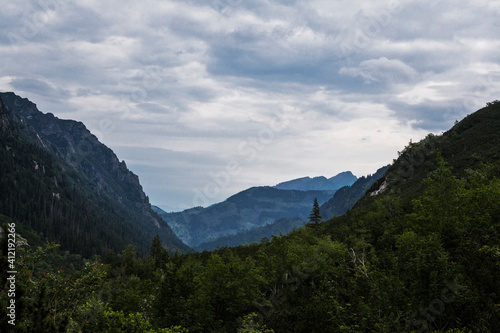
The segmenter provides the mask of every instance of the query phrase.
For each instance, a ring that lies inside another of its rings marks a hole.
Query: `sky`
[[[415,1],[227,0],[74,0],[0,0],[0,91],[11,91],[34,102],[42,112],[53,112],[58,118],[80,120],[138,176],[151,202],[167,211],[178,211],[195,206],[209,206],[249,187],[271,185],[300,177],[333,176],[348,169],[358,177],[374,173],[378,168],[390,163],[411,139],[414,143],[430,133],[439,134],[464,117],[500,97],[500,1],[426,0]]]

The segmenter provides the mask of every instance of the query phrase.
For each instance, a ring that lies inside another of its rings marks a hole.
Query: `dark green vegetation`
[[[176,237],[168,226],[153,212],[136,176],[127,169],[124,162],[119,162],[113,152],[101,143],[80,123],[69,120],[60,120],[52,115],[39,112],[34,104],[11,93],[0,93],[0,213],[13,219],[17,224],[17,229],[34,245],[40,245],[47,239],[61,244],[64,249],[89,258],[95,254],[104,254],[111,250],[117,252],[122,250],[130,243],[136,245],[141,253],[145,254],[154,235],[159,234],[166,246],[187,250],[186,246]]]
[[[150,256],[138,260],[132,245],[116,256],[112,254],[88,262],[80,271],[64,273],[54,267],[50,273],[36,273],[38,264],[43,264],[58,252],[51,246],[37,249],[25,247],[19,248],[18,301],[19,332],[83,331],[131,332],[166,329],[178,325],[193,332],[498,332],[500,319],[500,102],[494,102],[463,120],[442,136],[429,136],[421,142],[410,144],[388,170],[346,214],[322,223],[301,228],[286,235],[257,243],[207,252],[169,255],[157,238],[152,241]],[[2,311],[6,311],[7,297],[4,289],[0,297]],[[0,314],[0,321],[5,325],[5,314]]]

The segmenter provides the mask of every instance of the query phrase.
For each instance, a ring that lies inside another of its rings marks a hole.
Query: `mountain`
[[[349,186],[353,184],[357,179],[350,171],[346,171],[328,179],[323,176],[311,178],[307,177],[300,178],[293,180],[280,183],[273,188],[285,190],[298,190],[302,191],[317,190],[326,190],[335,191],[345,186]]]
[[[175,213],[160,213],[161,217],[165,220],[179,238],[188,245],[195,247],[202,243],[215,240],[220,237],[236,234],[269,224],[280,218],[292,218],[297,217],[307,221],[315,197],[321,205],[333,196],[334,191],[314,191],[282,190],[271,187],[253,187],[232,196],[225,201],[206,208],[198,207]]]
[[[266,225],[232,235],[223,236],[214,240],[203,243],[196,247],[197,250],[210,250],[226,246],[234,246],[261,241],[261,239],[286,234],[296,228],[304,226],[308,221],[307,217],[297,218],[299,217],[287,217],[278,219],[271,223]],[[350,186],[345,186],[336,191],[330,199],[321,205],[320,212],[323,220],[327,220],[335,216],[341,215],[354,206],[357,200],[363,196],[368,188],[383,175],[388,166],[379,169],[375,174],[359,178]],[[311,207],[306,207],[307,212],[311,213]],[[350,172],[347,172],[342,174],[349,176]]]
[[[494,163],[500,159],[500,101],[489,102],[486,107],[466,117],[440,136],[430,134],[424,139],[417,143],[410,142],[399,154],[398,159],[390,166],[385,174],[367,191],[371,193],[366,199],[385,193],[392,193],[404,198],[409,198],[421,194],[426,186],[423,180],[438,166],[436,161],[437,155],[442,156],[445,160],[454,170],[456,176],[461,177],[469,176],[469,169],[477,166],[481,163]]]
[[[307,221],[315,197],[320,204],[330,199],[337,189],[353,184],[357,179],[349,170],[328,179],[324,177],[305,177],[281,183],[273,187],[254,187],[239,193],[218,204],[206,208],[198,207],[175,213],[167,213],[156,207],[156,212],[169,224],[176,235],[187,244],[202,250],[219,246],[233,245],[239,242],[258,241],[263,237],[269,237],[280,232],[287,233],[295,227],[304,225]]]
[[[12,93],[0,93],[0,115],[1,139],[0,146],[2,179],[0,185],[0,214],[13,218],[29,233],[60,243],[65,249],[88,256],[105,253],[111,250],[120,251],[129,243],[136,245],[141,253],[146,253],[154,236],[158,234],[166,247],[187,250],[187,246],[178,239],[167,224],[153,211],[136,175],[129,171],[124,161],[120,162],[112,150],[101,143],[81,122],[60,119],[49,113],[45,114],[39,111],[35,104]]]
[[[333,218],[335,216],[343,215],[347,210],[351,209],[373,184],[382,177],[389,166],[385,166],[377,170],[375,174],[362,177],[358,179],[350,186],[343,187],[336,191],[332,198],[320,206],[320,212],[323,219],[326,220]]]

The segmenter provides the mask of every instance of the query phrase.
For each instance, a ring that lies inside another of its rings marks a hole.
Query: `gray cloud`
[[[390,84],[403,82],[410,83],[417,77],[417,72],[412,68],[400,60],[396,59],[387,59],[385,56],[378,59],[372,59],[361,62],[359,66],[355,68],[350,68],[342,67],[339,72],[341,74],[357,77],[358,76],[363,78],[368,83],[376,82]]]
[[[419,103],[414,105],[406,103],[402,101],[387,102],[391,109],[396,111],[399,119],[415,128],[424,128],[432,132],[437,132],[451,128],[455,120],[460,120],[467,115],[467,111],[461,103],[461,101],[457,99],[458,100],[440,101],[424,100]]]
[[[16,78],[9,83],[18,91],[31,92],[44,97],[45,98],[51,98],[62,99],[70,97],[70,91],[60,88],[56,88],[52,86],[46,82],[39,80],[30,78],[26,79]]]

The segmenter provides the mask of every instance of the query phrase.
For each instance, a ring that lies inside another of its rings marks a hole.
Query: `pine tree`
[[[322,221],[322,218],[320,214],[320,210],[317,198],[314,199],[313,208],[310,215],[309,216],[309,222],[314,224],[318,224],[319,223]]]

